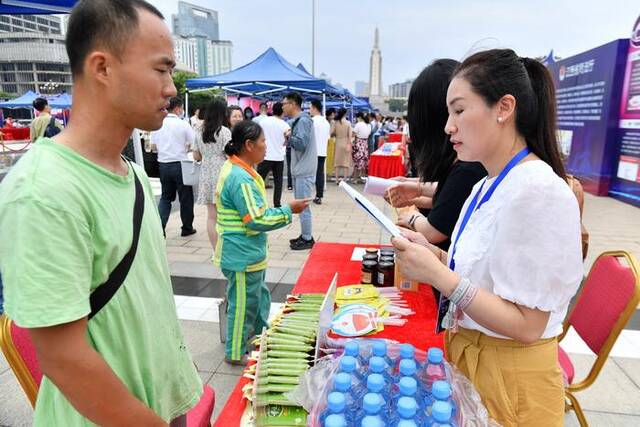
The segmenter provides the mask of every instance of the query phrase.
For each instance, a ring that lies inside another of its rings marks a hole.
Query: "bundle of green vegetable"
[[[299,384],[299,378],[310,366],[313,361],[320,309],[324,298],[324,294],[302,294],[289,297],[282,310],[274,319],[264,337],[260,337],[254,342],[267,348],[260,348],[260,357],[259,366],[254,382],[255,399],[254,407],[281,405],[292,409],[296,406],[285,395]],[[274,425],[291,426],[300,425],[299,417],[293,417],[295,421],[288,417],[274,419],[273,411],[261,410],[256,413],[258,425]],[[288,420],[292,423],[287,424]]]

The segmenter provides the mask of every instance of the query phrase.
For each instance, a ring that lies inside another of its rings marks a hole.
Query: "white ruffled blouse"
[[[562,325],[571,299],[576,293],[583,276],[580,217],[577,201],[568,184],[558,177],[544,161],[535,160],[522,163],[513,168],[496,189],[491,198],[474,212],[457,244],[455,259],[455,271],[475,285],[512,302],[528,307],[552,312],[542,338],[554,337],[562,333]],[[479,325],[464,313],[459,322],[460,327],[477,330],[494,337],[507,338]],[[452,242],[456,241],[461,221],[473,197],[485,179],[475,185],[464,205],[452,236]],[[479,201],[492,184],[495,177],[485,183]],[[452,256],[453,244],[447,256]]]

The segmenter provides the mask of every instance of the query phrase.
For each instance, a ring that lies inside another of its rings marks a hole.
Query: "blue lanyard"
[[[453,246],[451,259],[449,264],[450,270],[455,270],[455,260],[454,260],[457,244],[472,214],[490,199],[495,190],[502,181],[513,168],[525,157],[530,153],[529,147],[525,147],[508,162],[486,193],[478,203],[479,196],[481,193],[486,180],[484,181],[472,200],[465,213]]]

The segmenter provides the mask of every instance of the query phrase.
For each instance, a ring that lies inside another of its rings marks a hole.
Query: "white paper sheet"
[[[383,197],[387,189],[388,188],[399,183],[398,181],[382,178],[377,177],[369,176],[366,181],[365,186],[363,192],[366,194],[370,194],[378,196]]]
[[[366,252],[366,248],[364,247],[355,247],[352,253],[351,260],[352,261],[356,261],[361,262],[363,259],[363,257]]]
[[[355,202],[363,210],[383,228],[394,237],[399,237],[401,234],[397,226],[372,203],[366,198],[348,184],[343,181],[339,185]]]

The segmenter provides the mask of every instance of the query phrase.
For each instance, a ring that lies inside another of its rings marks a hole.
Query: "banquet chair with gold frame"
[[[634,256],[625,251],[611,251],[600,254],[594,262],[584,283],[573,308],[563,325],[563,332],[558,341],[562,341],[571,326],[596,355],[595,361],[586,377],[579,382],[574,382],[575,371],[571,360],[559,345],[558,349],[559,363],[565,378],[565,394],[566,398],[565,411],[574,410],[581,426],[588,426],[584,413],[574,393],[588,388],[596,381],[619,335],[637,308],[640,301],[640,267]]]

